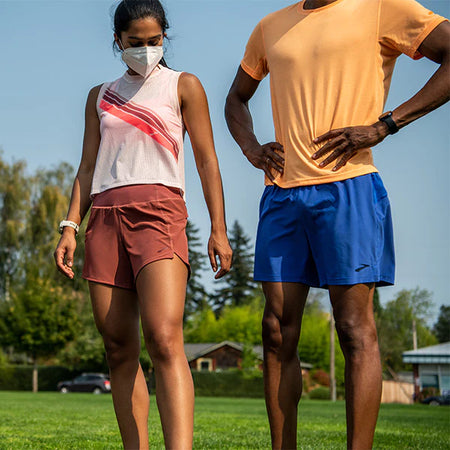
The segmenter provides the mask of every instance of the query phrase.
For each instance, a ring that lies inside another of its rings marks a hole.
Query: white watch
[[[76,234],[78,234],[79,229],[79,225],[76,223],[72,221],[68,220],[62,220],[59,225],[59,233],[62,234],[64,229],[66,226],[70,227],[74,229]]]

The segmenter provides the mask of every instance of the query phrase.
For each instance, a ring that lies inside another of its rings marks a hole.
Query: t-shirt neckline
[[[303,14],[317,13],[326,10],[335,6],[345,0],[336,0],[333,2],[327,5],[325,5],[321,7],[313,9],[304,9],[304,5],[306,0],[303,0],[299,3],[298,8],[299,12]]]

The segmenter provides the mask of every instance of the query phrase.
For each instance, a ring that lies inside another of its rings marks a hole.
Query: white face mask
[[[125,49],[122,53],[122,59],[130,68],[142,76],[147,77],[155,68],[163,57],[163,46],[147,46],[145,47],[130,47]]]

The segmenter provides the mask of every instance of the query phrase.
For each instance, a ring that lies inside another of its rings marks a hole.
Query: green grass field
[[[21,392],[0,392],[0,450],[34,449],[121,449],[121,442],[116,423],[110,395],[41,393],[37,394]],[[263,399],[206,398],[199,397],[196,401],[194,449],[268,449],[270,445],[268,425]],[[382,405],[376,435],[374,449],[450,449],[450,408],[419,405]],[[303,400],[299,412],[299,449],[345,449],[345,414],[343,402],[313,401]],[[154,397],[152,397],[150,416],[150,443],[152,448],[163,448],[162,434]]]

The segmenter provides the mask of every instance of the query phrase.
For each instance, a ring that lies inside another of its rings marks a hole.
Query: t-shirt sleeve
[[[401,53],[403,53],[414,59],[419,59],[423,56],[418,52],[418,48],[431,31],[441,23],[447,19],[432,12],[413,0],[381,0],[379,24],[379,37],[381,44]]]
[[[241,66],[244,71],[253,78],[259,81],[263,79],[269,72],[266,55],[264,43],[263,31],[261,21],[253,31],[247,44],[244,56],[241,62]]]

